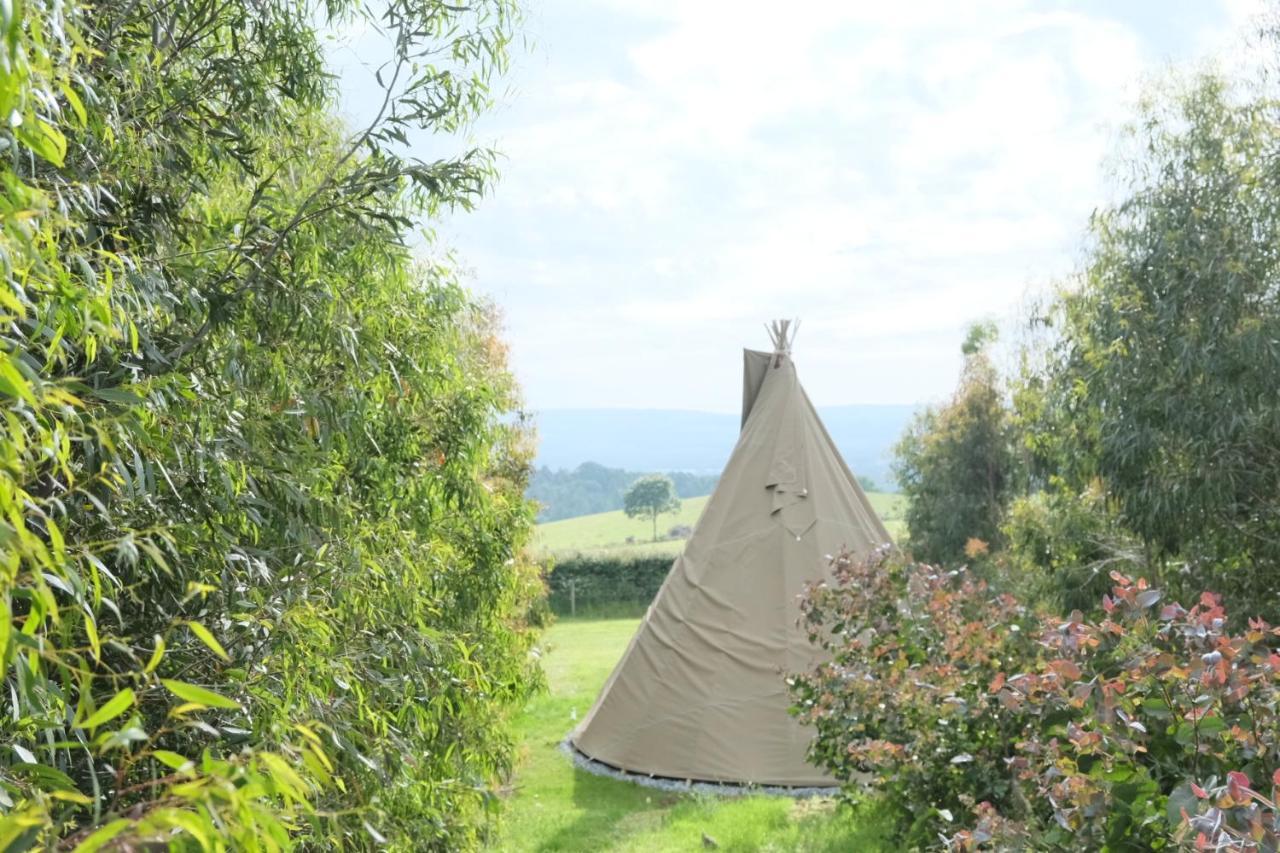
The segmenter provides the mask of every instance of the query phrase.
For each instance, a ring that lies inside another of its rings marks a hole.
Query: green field
[[[650,553],[677,554],[683,547],[683,540],[668,540],[651,543],[652,526],[649,520],[628,518],[622,511],[613,511],[550,522],[537,526],[536,549],[544,553],[560,554],[573,552],[626,550],[631,553]],[[868,498],[893,537],[900,540],[905,533],[904,517],[906,506],[905,498],[899,494],[882,492],[868,492]],[[694,526],[707,500],[706,496],[684,499],[679,513],[659,517],[659,535],[677,525]],[[633,537],[635,543],[627,543],[627,537]]]
[[[869,809],[854,812],[829,800],[803,800],[758,796],[729,798],[672,794],[586,773],[576,768],[557,746],[585,714],[637,626],[637,619],[562,620],[546,632],[541,648],[550,690],[532,700],[515,724],[522,746],[515,775],[507,789],[500,829],[492,849],[510,851],[701,851],[705,833],[724,851],[875,851],[884,848],[878,840],[885,832]]]

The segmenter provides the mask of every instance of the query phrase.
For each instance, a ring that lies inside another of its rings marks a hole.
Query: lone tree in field
[[[637,479],[629,488],[624,496],[624,510],[627,516],[633,518],[650,517],[653,527],[653,541],[657,542],[657,517],[662,514],[678,512],[681,506],[673,481],[665,475],[649,475]]]

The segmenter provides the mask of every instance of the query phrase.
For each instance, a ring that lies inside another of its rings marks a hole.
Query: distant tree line
[[[606,467],[593,462],[586,462],[571,470],[553,470],[544,466],[535,470],[526,493],[527,497],[537,502],[540,507],[538,521],[543,522],[624,509],[624,495],[633,483],[649,472],[634,472]],[[719,475],[673,471],[666,474],[674,484],[677,496],[681,498],[696,497],[709,494],[717,483]]]
[[[650,472],[636,472],[607,467],[593,462],[586,462],[571,470],[549,468],[545,466],[535,469],[525,495],[539,505],[538,522],[547,522],[590,514],[624,509],[624,495],[634,482]],[[673,482],[679,499],[709,495],[718,481],[719,474],[703,474],[681,471],[664,472]],[[865,491],[876,491],[879,487],[870,477],[859,476],[858,480]]]

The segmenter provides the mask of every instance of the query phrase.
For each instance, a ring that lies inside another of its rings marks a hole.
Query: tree
[[[655,474],[639,478],[630,487],[624,495],[624,512],[631,518],[647,517],[651,519],[653,527],[653,541],[657,541],[657,519],[660,514],[674,513],[679,511],[681,503],[677,496],[673,481],[668,476]]]
[[[1000,536],[1000,526],[1011,489],[1015,459],[1011,423],[995,369],[985,351],[995,336],[995,328],[983,323],[970,329],[964,344],[965,362],[957,393],[945,407],[927,409],[916,418],[896,447],[895,472],[909,504],[906,515],[912,550],[922,560],[942,562],[963,560],[970,540],[979,539],[988,547],[996,544]]]
[[[462,141],[504,59],[515,12],[506,0],[454,4],[439,0],[222,2],[28,0],[3,7],[0,71],[0,326],[0,696],[0,849],[372,849],[465,850],[480,847],[495,796],[488,788],[513,758],[505,721],[537,681],[524,612],[539,584],[522,555],[532,517],[524,492],[529,457],[517,418],[518,398],[488,311],[460,286],[450,263],[418,264],[409,250],[415,220],[480,197],[492,172],[492,156]],[[384,104],[368,125],[348,132],[337,115],[320,30],[362,16],[387,37]],[[432,163],[407,156],[408,132],[431,136]]]
[[[1231,604],[1252,606],[1280,595],[1280,401],[1275,380],[1280,374],[1280,188],[1280,130],[1273,93],[1243,93],[1215,76],[1204,76],[1144,106],[1135,134],[1127,198],[1095,215],[1088,263],[1077,286],[1064,293],[1048,317],[1059,334],[1041,376],[1045,399],[1036,430],[1049,467],[1079,489],[1093,476],[1100,476],[1127,526],[1141,537],[1153,563],[1171,565],[1161,581],[1222,586]]]

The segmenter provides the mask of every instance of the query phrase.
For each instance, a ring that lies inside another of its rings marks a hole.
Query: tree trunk
[[[657,536],[656,521],[658,513],[655,510],[652,514],[653,532],[653,536],[652,541],[656,543],[658,541]]]

